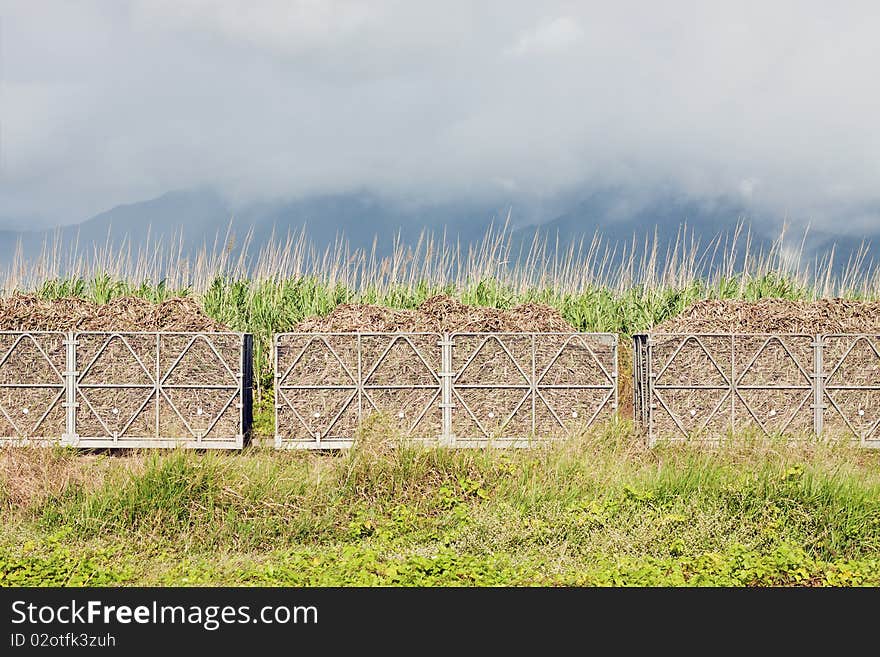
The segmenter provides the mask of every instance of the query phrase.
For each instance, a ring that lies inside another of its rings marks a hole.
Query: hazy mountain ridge
[[[249,233],[248,254],[255,255],[266,243],[303,232],[319,252],[343,238],[351,249],[371,250],[375,240],[378,256],[390,254],[396,237],[403,243],[414,244],[425,230],[463,248],[479,242],[491,226],[498,231],[509,217],[515,227],[515,210],[500,201],[406,204],[365,191],[282,200],[235,204],[210,188],[173,191],[150,200],[118,206],[76,225],[33,231],[0,230],[0,259],[10,263],[19,245],[26,261],[37,258],[46,244],[87,255],[100,248],[171,248],[189,254],[216,247],[238,255]],[[511,255],[527,252],[538,230],[550,248],[567,248],[582,241],[588,245],[597,233],[608,247],[637,244],[637,249],[656,238],[661,257],[686,226],[688,239],[706,247],[721,233],[732,235],[740,222],[749,230],[753,249],[766,249],[782,230],[782,222],[761,214],[738,200],[726,198],[699,200],[668,194],[635,201],[626,190],[606,188],[567,201],[567,210],[542,222],[510,229]],[[836,246],[836,264],[844,264],[864,242],[880,242],[880,226],[864,237],[839,235],[813,229],[807,232],[804,247],[808,258]],[[792,247],[799,247],[804,235],[803,227],[794,226],[787,235]]]

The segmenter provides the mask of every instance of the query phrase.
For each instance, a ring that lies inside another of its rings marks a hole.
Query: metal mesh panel
[[[249,411],[243,401],[243,388],[252,385],[244,369],[245,335],[229,333],[124,333],[85,332],[75,334],[77,373],[75,381],[75,437],[71,441],[74,445],[98,447],[145,447],[177,444],[194,447],[241,447],[247,427]]]
[[[457,437],[481,439],[528,438],[533,436],[532,392],[534,337],[529,334],[452,334],[453,356],[452,362],[454,375],[452,382],[452,432]]]
[[[814,356],[815,336],[803,335],[738,335],[733,338],[735,388],[734,392],[733,431],[802,437],[812,435],[814,428],[814,416],[812,410],[814,387],[812,372]]]
[[[823,358],[825,370],[824,384],[823,429],[827,435],[856,438],[865,445],[880,446],[880,336],[870,335],[829,335],[824,337]]]
[[[364,335],[360,336],[362,394],[361,419],[378,414],[390,420],[396,433],[411,438],[434,438],[442,434],[442,422],[439,404],[441,400],[441,381],[438,375],[441,363],[441,334],[387,334],[383,335]]]
[[[65,391],[67,334],[58,332],[0,332],[0,443],[11,442],[59,442],[66,430]]]
[[[378,333],[336,333],[332,334],[280,334],[275,341],[276,376],[276,446],[341,447],[352,444],[361,422],[373,416],[380,416],[389,420],[396,434],[414,438],[433,439],[442,433],[440,406],[441,381],[437,374],[441,361],[440,335],[428,333],[412,334]]]
[[[144,447],[181,445],[199,447],[241,447],[252,420],[251,396],[252,372],[250,365],[252,338],[246,334],[220,333],[4,332],[0,334],[0,440],[50,442],[83,447]]]
[[[356,429],[359,415],[359,357],[357,340],[345,335],[300,335],[289,334],[276,339],[276,362],[276,433],[283,427],[287,435],[296,440],[327,440],[348,439]]]
[[[564,436],[584,430],[594,423],[610,419],[616,408],[617,346],[616,337],[602,334],[516,333],[472,333],[454,335],[453,368],[455,375],[452,386],[455,405],[452,426],[455,438],[498,440],[538,440]]]
[[[651,439],[702,438],[726,433],[732,426],[731,410],[732,342],[730,336],[652,336],[649,343],[652,369],[650,374],[649,423]]]

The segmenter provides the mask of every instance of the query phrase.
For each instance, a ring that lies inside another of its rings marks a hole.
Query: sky
[[[794,214],[830,224],[845,213],[855,222],[872,220],[862,208],[880,208],[880,7],[874,2],[632,2],[476,1],[193,0],[0,0],[0,228],[45,223],[73,223],[116,205],[150,198],[171,190],[209,184],[240,201],[367,189],[412,199],[541,198],[606,186],[621,186],[642,192],[663,189],[699,198],[733,197],[780,215]]]

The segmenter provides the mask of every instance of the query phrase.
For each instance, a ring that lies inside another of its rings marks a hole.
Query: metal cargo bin
[[[74,406],[64,444],[81,447],[176,447],[240,449],[249,435],[252,422],[252,335],[239,333],[105,332],[78,332],[73,335],[73,359],[70,382]]]
[[[617,338],[611,334],[509,333],[291,333],[275,336],[276,447],[327,449],[351,446],[362,423],[373,415],[383,416],[397,435],[422,442],[465,447],[492,445],[524,446],[539,440],[561,437],[611,418],[617,406]]]
[[[851,439],[868,446],[880,446],[880,343],[877,336],[847,335],[753,334],[656,334],[634,338],[634,385],[636,420],[642,423],[652,444],[660,440],[699,439],[717,441],[740,435],[788,436],[795,438],[819,436]]]

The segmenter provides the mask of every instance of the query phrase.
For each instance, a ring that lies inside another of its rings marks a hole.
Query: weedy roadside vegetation
[[[242,454],[186,451],[81,455],[63,449],[7,448],[0,454],[3,535],[0,539],[0,584],[176,584],[605,585],[879,585],[880,575],[880,454],[843,445],[813,443],[789,444],[780,439],[743,439],[714,449],[695,444],[645,448],[626,423],[608,425],[588,435],[533,450],[443,450],[404,445],[389,448],[387,428],[379,421],[350,452],[335,455],[250,449]]]

